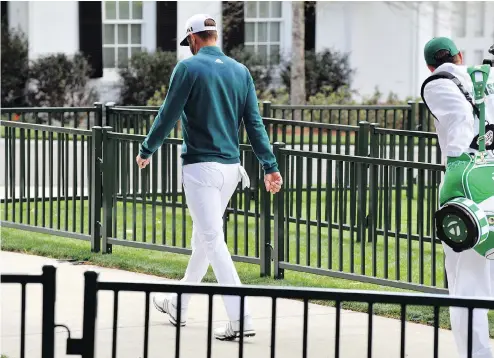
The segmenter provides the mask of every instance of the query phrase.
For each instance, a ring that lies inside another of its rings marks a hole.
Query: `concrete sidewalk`
[[[99,272],[101,281],[164,282],[161,278],[118,270],[85,265],[76,265],[47,258],[15,253],[0,252],[1,273],[40,274],[43,265],[53,265],[57,267],[57,288],[56,323],[68,325],[73,338],[81,338],[83,310],[83,273],[88,270]],[[144,327],[145,293],[120,293],[119,298],[117,348],[117,358],[144,358]],[[302,357],[303,302],[281,299],[277,301],[276,357],[288,358]],[[20,356],[20,332],[21,302],[20,285],[1,285],[1,353],[13,358]],[[334,357],[335,327],[335,308],[310,304],[309,309],[308,357]],[[181,332],[180,357],[206,357],[207,337],[207,296],[194,296],[191,302],[187,326]],[[342,310],[341,319],[340,358],[367,357],[367,314]],[[257,335],[245,341],[244,357],[270,357],[271,327],[271,300],[267,298],[251,298],[250,305]],[[148,357],[175,357],[175,328],[170,325],[166,317],[155,310],[151,302]],[[40,357],[41,331],[41,287],[37,285],[27,285],[26,338],[26,358]],[[373,358],[400,357],[400,321],[374,316],[373,343]],[[98,297],[97,340],[97,358],[112,357],[112,333],[113,293],[101,292]],[[433,357],[433,328],[417,324],[406,323],[406,357]],[[439,339],[439,356],[446,358],[458,357],[451,332],[441,329]],[[236,357],[239,353],[239,343],[213,341],[212,357]],[[213,312],[214,327],[226,323],[226,314],[220,297],[215,297]],[[67,334],[64,328],[56,328],[56,357],[66,357],[65,351]]]

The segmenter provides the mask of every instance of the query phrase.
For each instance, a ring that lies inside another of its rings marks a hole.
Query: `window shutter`
[[[222,1],[222,16],[223,28],[222,39],[223,47],[226,53],[239,46],[243,45],[245,40],[244,9],[244,1]]]
[[[305,51],[315,51],[316,33],[316,12],[315,14],[316,6],[316,1],[305,1]]]
[[[103,76],[103,61],[102,56],[103,52],[102,43],[102,1],[79,1],[79,50],[87,59],[93,70],[91,78],[98,78]]]
[[[177,46],[177,1],[157,1],[156,4],[156,32],[156,48],[166,51],[176,52]]]
[[[8,25],[8,2],[6,1],[1,1],[1,20],[6,22]]]

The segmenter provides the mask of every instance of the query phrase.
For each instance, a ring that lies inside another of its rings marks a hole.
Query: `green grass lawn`
[[[287,252],[290,262],[297,262],[297,249],[300,253],[300,264],[315,267],[320,256],[322,268],[328,268],[330,261],[333,269],[338,269],[340,263],[339,248],[342,248],[342,268],[344,272],[351,272],[350,257],[354,257],[354,272],[359,273],[363,266],[367,275],[372,274],[372,255],[377,256],[377,277],[384,277],[384,261],[388,261],[388,278],[396,278],[396,268],[400,269],[400,279],[406,282],[409,266],[411,270],[412,282],[419,283],[419,243],[388,238],[388,255],[384,250],[384,239],[380,236],[373,249],[373,243],[352,242],[350,233],[345,231],[340,238],[338,230],[331,230],[331,241],[327,227],[321,229],[321,241],[317,241],[317,227],[305,225],[305,218],[315,219],[318,206],[325,202],[324,196],[318,204],[313,193],[309,199],[305,194],[293,199],[302,203],[297,216],[302,218],[299,224],[290,224],[286,241],[289,245]],[[182,277],[188,260],[188,256],[141,249],[114,246],[112,255],[91,254],[88,242],[41,234],[33,235],[24,231],[2,228],[2,250],[23,252],[61,259],[73,259],[107,267],[113,267],[175,279]],[[114,236],[121,239],[152,242],[155,235],[156,243],[189,247],[192,225],[185,209],[185,217],[181,208],[162,210],[162,205],[156,205],[154,211],[149,201],[146,206],[130,201],[125,204],[118,202],[117,209],[116,232]],[[392,288],[311,274],[285,271],[285,280],[279,281],[259,277],[259,266],[237,262],[240,278],[247,284],[258,284],[391,291],[405,291]],[[66,225],[70,231],[89,232],[87,219],[80,220],[82,207],[86,219],[89,208],[88,202],[70,201],[66,203],[62,200],[59,207],[57,201],[45,203],[45,225],[64,229]],[[227,222],[227,242],[232,254],[256,256],[256,219],[232,214]],[[424,258],[423,263],[425,284],[431,284],[431,267],[432,256],[438,261],[435,274],[438,286],[443,282],[443,252],[438,244],[434,256],[431,243],[423,243]],[[433,320],[432,309],[425,307],[407,307],[408,320],[430,324]],[[375,305],[376,314],[398,318],[400,314],[400,307],[391,305]],[[345,308],[361,311],[367,311],[367,305],[359,303],[345,303]],[[448,313],[446,309],[441,312],[441,327],[449,327]],[[406,228],[407,211],[403,210],[399,224]],[[490,312],[490,332],[494,337],[494,313]],[[42,221],[42,205],[38,204],[38,226]],[[29,215],[32,224],[36,216],[33,203]],[[16,202],[15,209],[17,223],[20,217],[20,205]],[[8,220],[12,219],[13,208],[10,203],[7,208]],[[27,222],[27,205],[23,203],[23,222]],[[215,282],[210,269],[205,282]],[[411,207],[413,213],[417,213],[417,202],[413,199]],[[413,218],[412,232],[416,232],[417,222]],[[343,221],[349,222],[352,213],[348,212]],[[392,207],[390,216],[394,217],[396,208]],[[321,207],[323,218],[326,209]],[[50,223],[50,211],[54,219]],[[331,245],[333,255],[328,254]],[[399,265],[395,258],[400,257]],[[311,204],[307,206],[307,198]],[[6,210],[3,203],[1,209]],[[395,226],[394,219],[391,228]],[[350,195],[346,200],[351,201]],[[4,220],[4,213],[0,214]]]

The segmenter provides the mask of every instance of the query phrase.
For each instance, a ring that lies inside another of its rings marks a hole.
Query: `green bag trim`
[[[474,104],[478,109],[480,114],[479,117],[479,132],[478,141],[480,158],[483,159],[485,155],[484,152],[486,151],[485,144],[485,93],[491,66],[487,65],[480,65],[478,66],[474,66],[467,69],[473,84]]]

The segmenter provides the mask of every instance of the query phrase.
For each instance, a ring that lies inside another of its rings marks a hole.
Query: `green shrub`
[[[407,105],[410,98],[400,101],[394,93],[390,93],[387,98],[383,98],[383,94],[376,88],[375,92],[370,96],[357,100],[357,92],[348,88],[347,86],[343,86],[336,91],[331,92],[329,88],[323,87],[321,91],[309,97],[307,104],[309,106],[337,106],[333,109],[329,108],[322,110],[305,110],[301,118],[317,122],[340,124],[346,124],[357,125],[359,121],[365,120],[374,123],[379,123],[380,126],[389,128],[393,127],[402,128],[404,120],[408,114],[405,110],[388,110],[382,109],[369,111],[351,107],[353,106],[376,105]],[[269,101],[273,104],[282,105],[289,105],[289,96],[285,87],[272,92],[262,93],[258,93],[258,98],[260,102]],[[275,118],[292,119],[292,112],[278,110],[275,114]],[[415,123],[418,123],[418,112],[415,119]]]
[[[71,107],[92,105],[96,99],[95,91],[88,84],[92,68],[82,54],[77,54],[70,58],[64,54],[55,54],[41,57],[31,63],[29,81],[27,92],[28,104],[33,107],[60,107],[67,106]]]
[[[263,92],[259,90],[257,90],[257,95],[259,102],[261,102],[268,101],[275,105],[289,105],[290,103],[289,94],[287,91],[286,87],[280,87],[272,90],[268,90]]]
[[[349,87],[353,70],[350,68],[348,54],[343,54],[336,51],[326,50],[319,53],[310,51],[306,51],[305,56],[305,70],[306,92],[307,101],[311,96],[315,96],[319,93],[329,95],[343,87]],[[287,88],[290,93],[290,73],[291,71],[290,60],[283,61],[281,75],[283,83]]]
[[[148,106],[160,106],[162,105],[167,93],[167,91],[166,86],[163,85],[159,90],[155,91],[154,96],[149,99],[148,100],[146,104]]]
[[[129,67],[120,70],[120,75],[122,79],[121,86],[120,105],[137,105],[141,106],[146,104],[149,99],[154,96],[155,92],[160,90],[164,86],[168,86],[172,72],[177,62],[177,56],[175,52],[164,52],[160,50],[153,53],[141,52],[133,55],[129,62]]]
[[[29,74],[28,47],[28,43],[26,38],[22,32],[9,29],[6,22],[2,20],[1,27],[1,107],[22,107],[26,105],[25,89]]]

